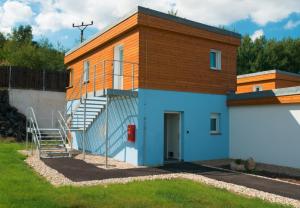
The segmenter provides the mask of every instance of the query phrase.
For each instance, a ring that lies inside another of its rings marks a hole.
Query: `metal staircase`
[[[59,126],[58,128],[53,128],[43,129],[39,128],[38,123],[33,108],[28,108],[26,143],[28,147],[29,136],[32,136],[31,148],[33,149],[34,144],[41,158],[47,158],[70,157],[70,152],[73,146],[72,132],[79,131],[83,136],[83,142],[82,147],[83,157],[85,157],[85,152],[86,132],[100,115],[105,112],[105,116],[106,122],[105,126],[106,154],[107,159],[108,149],[107,143],[108,137],[108,108],[111,96],[136,96],[137,92],[135,90],[135,77],[134,73],[137,63],[115,60],[106,60],[101,62],[103,67],[97,70],[98,65],[94,65],[94,73],[91,82],[84,81],[84,69],[79,79],[72,89],[67,94],[68,105],[66,106],[65,113],[57,112],[57,119]],[[122,84],[123,87],[123,81],[132,84],[127,85],[125,89],[115,88],[113,82],[114,78],[121,76]],[[122,66],[122,70],[127,70],[128,74],[122,72],[122,74],[116,74],[112,73],[115,61],[120,66]],[[123,68],[124,63],[129,66]]]
[[[64,134],[60,128],[39,128],[39,126],[36,118],[35,113],[32,107],[29,107],[27,113],[27,117],[26,140],[26,147],[28,150],[29,140],[30,135],[31,137],[31,149],[33,153],[34,144],[40,158],[51,158],[70,157],[70,153],[68,147],[67,149],[66,141],[66,137],[64,137]]]
[[[138,63],[116,60],[105,60],[94,66],[94,70],[92,74],[93,76],[90,82],[84,80],[84,68],[80,77],[80,78],[67,95],[67,99],[69,103],[65,110],[67,119],[67,123],[70,131],[81,131],[83,138],[83,142],[82,147],[83,157],[85,157],[85,150],[86,132],[100,115],[105,112],[106,126],[105,124],[106,155],[106,159],[108,150],[107,144],[108,136],[108,114],[110,99],[113,96],[136,96],[138,92],[135,92],[135,82],[136,78],[134,74],[137,64]],[[115,65],[122,68],[122,74],[114,74],[113,70]],[[114,83],[115,78],[120,78],[117,80],[122,80],[122,85],[121,83],[117,89]],[[127,86],[124,86],[123,82],[127,82]]]
[[[92,96],[87,98],[83,96],[80,100],[80,102],[75,108],[70,118],[69,117],[69,122],[72,130],[83,130],[88,129],[91,125],[97,118],[105,109],[107,104],[107,100],[106,96],[96,97],[98,96]]]

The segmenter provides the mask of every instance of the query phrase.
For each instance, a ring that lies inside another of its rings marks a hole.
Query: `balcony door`
[[[123,46],[116,46],[114,49],[114,56],[113,73],[113,89],[123,89]]]

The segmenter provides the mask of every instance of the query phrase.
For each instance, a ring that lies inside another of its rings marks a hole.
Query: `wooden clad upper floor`
[[[283,71],[277,70],[268,70],[270,71],[265,71],[261,72],[242,75],[238,76],[237,79],[237,93],[245,93],[249,92],[260,91],[276,89],[289,87],[298,86],[300,85],[300,75],[298,74]]]
[[[141,7],[138,7],[137,11],[128,16],[88,41],[83,43],[66,54],[65,59],[65,63],[72,72],[71,77],[72,86],[67,89],[67,99],[74,99],[80,90],[80,86],[88,91],[114,87],[116,82],[119,82],[115,75],[116,66],[121,67],[117,72],[122,74],[122,89],[142,88],[194,92],[204,93],[223,94],[236,89],[236,68],[237,48],[240,43],[240,35],[232,32],[198,23],[177,17]],[[82,83],[80,80],[84,73],[84,68],[87,68],[88,61],[88,82]],[[113,60],[121,59],[122,63],[122,67]],[[123,49],[116,54],[116,48]]]

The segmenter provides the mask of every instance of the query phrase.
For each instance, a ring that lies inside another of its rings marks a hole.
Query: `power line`
[[[92,22],[88,24],[84,24],[84,22],[80,23],[82,24],[76,25],[73,23],[72,25],[74,29],[75,27],[79,29],[80,31],[80,39],[82,44],[83,40],[83,34],[85,29],[89,26],[93,25],[93,21],[90,21]]]

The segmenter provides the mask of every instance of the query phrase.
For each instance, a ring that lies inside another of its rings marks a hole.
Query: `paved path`
[[[122,169],[115,169],[107,170],[99,168],[91,164],[89,164],[83,161],[70,158],[59,158],[55,159],[42,159],[47,165],[61,173],[66,177],[76,182],[95,180],[100,180],[112,178],[121,178],[141,176],[175,173],[192,173],[201,175],[213,179],[244,186],[250,188],[294,199],[300,200],[300,186],[272,180],[248,175],[240,173],[235,173],[228,171],[205,167],[201,165],[192,163],[185,163],[169,164],[161,167],[153,168],[144,168]]]

